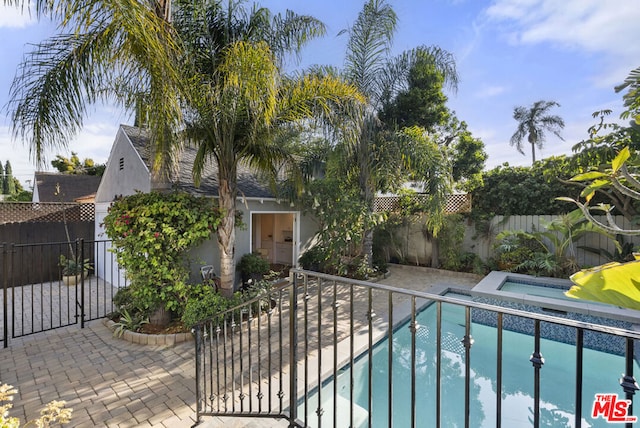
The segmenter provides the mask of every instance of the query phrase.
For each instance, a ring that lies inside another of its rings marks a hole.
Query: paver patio
[[[43,406],[51,400],[65,400],[73,410],[72,427],[190,427],[195,423],[195,369],[193,341],[170,347],[133,344],[113,337],[110,331],[99,321],[91,321],[84,330],[75,325],[11,341],[8,349],[0,349],[0,382],[13,385],[19,389],[10,414],[23,420],[35,418]],[[450,274],[430,269],[392,266],[390,277],[380,282],[404,288],[427,291],[433,285],[449,284],[466,287],[474,286],[479,278],[474,276]],[[224,418],[204,418],[201,427],[254,427],[287,426],[284,421]]]

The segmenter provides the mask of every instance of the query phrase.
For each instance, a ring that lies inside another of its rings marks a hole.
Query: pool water
[[[532,427],[534,370],[529,359],[534,348],[534,339],[530,336],[503,330],[502,403],[502,427]],[[541,350],[545,363],[541,370],[541,427],[573,427],[575,403],[575,348],[567,344],[541,339]],[[464,335],[464,308],[453,304],[442,304],[442,326],[441,427],[464,427],[464,347],[460,342]],[[471,426],[476,427],[496,427],[496,328],[474,323],[471,328],[474,341],[471,352]],[[416,418],[420,427],[435,427],[436,310],[433,304],[417,316],[420,327],[416,334]],[[590,414],[595,393],[611,393],[623,395],[619,380],[625,369],[625,358],[584,348],[583,393],[583,427],[611,427],[603,418],[591,419]],[[393,335],[393,424],[398,427],[411,426],[411,336],[408,325],[402,325]],[[354,364],[353,368],[347,367],[338,374],[338,427],[349,427],[349,369],[354,371],[354,418],[356,427],[367,427],[368,405],[368,355],[366,351]],[[375,345],[373,352],[372,394],[374,405],[372,411],[373,427],[386,427],[388,419],[388,338]],[[323,385],[322,426],[331,426],[333,418],[333,379]],[[309,398],[308,426],[317,428],[317,393]],[[299,418],[304,420],[304,407],[300,406],[298,412]],[[638,370],[637,362],[634,373]]]
[[[505,281],[500,288],[500,291],[510,292],[532,296],[551,298],[556,300],[567,301],[574,303],[578,302],[579,300],[565,295],[567,289],[553,286],[547,286],[539,284],[531,284],[523,282],[511,281]],[[608,304],[594,301],[588,301],[587,303],[594,305],[609,306]]]
[[[563,300],[569,300],[576,301],[563,293],[567,290],[558,287],[554,287],[511,281],[505,281],[500,288],[501,291],[532,295],[542,297],[546,297]]]

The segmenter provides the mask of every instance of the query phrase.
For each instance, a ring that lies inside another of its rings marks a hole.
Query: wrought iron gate
[[[113,311],[112,299],[118,287],[125,285],[114,256],[109,250],[111,241],[86,241],[81,239],[74,242],[66,242],[31,244],[0,244],[0,284],[2,291],[0,306],[2,317],[0,340],[6,349],[11,339],[72,325],[78,324],[84,329],[84,322],[101,318]],[[64,260],[74,265],[88,267],[70,275],[63,275]]]

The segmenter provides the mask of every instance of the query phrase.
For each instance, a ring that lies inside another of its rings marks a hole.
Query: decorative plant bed
[[[179,343],[193,340],[193,335],[189,332],[184,332],[165,334],[151,334],[134,332],[126,329],[120,338],[129,342],[145,345],[173,346]],[[102,323],[113,332],[116,327],[116,323],[108,318],[105,318]]]

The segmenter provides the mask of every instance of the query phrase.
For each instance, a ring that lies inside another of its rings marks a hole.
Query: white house
[[[314,221],[288,202],[277,200],[266,184],[262,182],[246,167],[238,166],[238,200],[237,207],[242,213],[242,218],[247,227],[236,229],[235,257],[237,262],[245,253],[258,251],[272,263],[296,266],[299,255],[310,243],[317,229],[317,225]],[[137,191],[148,192],[155,189],[171,187],[201,196],[214,197],[218,196],[217,167],[213,162],[206,166],[199,187],[194,186],[192,175],[192,167],[196,152],[196,148],[185,148],[180,157],[176,173],[171,183],[155,182],[152,178],[148,135],[145,129],[124,125],[120,125],[95,199],[96,209],[96,240],[108,239],[101,224],[112,201],[117,197],[131,195]],[[219,273],[219,252],[215,237],[191,253],[195,261],[192,265],[192,271],[197,273],[201,265],[212,265]],[[105,272],[104,267],[98,264],[96,271],[98,275]]]

